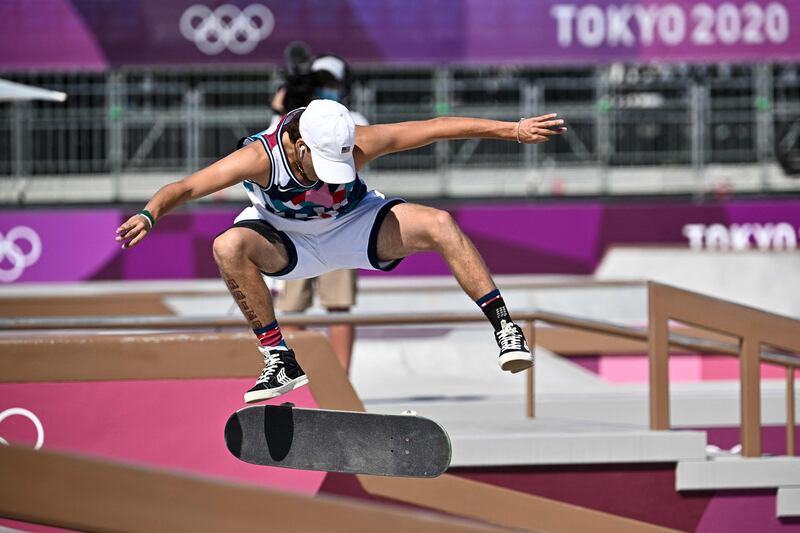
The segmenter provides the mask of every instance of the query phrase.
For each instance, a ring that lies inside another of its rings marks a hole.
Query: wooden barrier
[[[800,366],[800,358],[768,349],[769,345],[794,350],[790,342],[778,342],[800,327],[798,321],[651,282],[649,306],[650,317],[648,330],[542,311],[514,313],[516,320],[524,326],[530,345],[537,341],[557,353],[581,352],[586,353],[621,353],[648,349],[650,356],[650,429],[669,429],[669,392],[667,354],[677,351],[739,357],[742,362],[743,443],[747,456],[760,455],[759,437],[760,425],[760,386],[758,367],[761,361],[785,367],[787,377],[787,413],[794,413],[794,395],[788,392],[794,389],[793,371]],[[221,317],[198,318],[156,316],[150,317],[59,318],[0,319],[0,329],[16,329],[23,331],[42,329],[109,328],[190,329],[244,327],[242,317]],[[318,326],[345,324],[360,326],[459,324],[485,321],[484,316],[477,313],[431,313],[427,314],[393,314],[377,315],[333,314],[321,316],[288,316],[280,318],[283,325]],[[752,313],[763,314],[768,322],[764,327],[779,325],[791,333],[776,337],[763,328],[758,341],[751,335],[743,345],[744,353],[732,340],[743,335],[731,332],[751,324]],[[533,369],[527,371],[526,388],[526,415],[532,419],[535,415],[535,378]],[[718,327],[702,325],[704,312],[739,317],[728,327],[718,320],[714,322]],[[787,416],[787,451],[794,456],[794,418]],[[667,319],[682,316],[691,327],[669,331]],[[678,306],[664,307],[669,300],[660,294],[685,295]],[[680,305],[696,306],[685,314],[679,309]],[[535,328],[536,322],[556,327]],[[710,307],[702,303],[713,301]],[[744,445],[746,432],[748,445]]]
[[[44,296],[28,297],[20,296],[0,298],[0,317],[4,318],[27,317],[68,317],[79,316],[83,317],[100,316],[131,315],[166,315],[173,314],[171,309],[163,303],[163,296],[158,294],[127,294],[123,295],[61,296]]]
[[[255,376],[261,368],[250,334],[223,333],[197,335],[175,334],[149,335],[76,335],[52,338],[48,341],[39,339],[0,339],[0,382],[29,382],[63,380],[153,379]],[[357,476],[364,489],[372,494],[499,526],[526,530],[570,533],[597,532],[665,532],[674,530],[446,474],[434,479],[408,479],[365,476]],[[286,335],[297,354],[299,362],[309,376],[309,385],[318,404],[323,408],[359,411],[365,410],[327,341],[317,332],[291,332]]]
[[[9,291],[0,289],[0,318],[35,317],[64,317],[169,315],[174,313],[165,302],[170,297],[230,297],[222,280],[184,281],[171,282],[128,281],[122,282],[90,282],[79,284],[48,284],[47,290],[43,290],[43,285],[36,285],[31,295],[27,293],[18,286]],[[496,276],[497,284],[505,290],[517,290],[522,289],[546,291],[556,289],[633,288],[644,287],[644,281],[606,280],[597,280],[584,276],[569,276],[543,280],[534,277],[513,275],[509,276]],[[373,278],[367,281],[359,280],[359,293],[366,294],[374,293],[385,294],[408,291],[408,282],[399,282],[393,278]],[[414,290],[427,293],[438,292],[462,292],[456,281],[452,277],[414,279]],[[230,299],[231,306],[235,308],[235,301]]]
[[[669,384],[668,369],[669,345],[673,342],[669,330],[669,321],[673,320],[740,339],[740,344],[732,350],[740,362],[741,430],[742,454],[746,457],[761,456],[760,435],[760,363],[765,360],[785,366],[787,370],[787,424],[787,449],[794,454],[794,393],[793,372],[800,364],[800,358],[784,354],[771,353],[764,357],[763,345],[800,354],[800,321],[711,297],[665,285],[652,282],[648,284],[649,302],[650,412],[651,429],[660,430],[669,429]]]
[[[0,516],[19,520],[87,531],[170,532],[180,531],[205,532],[278,530],[282,531],[369,532],[377,531],[447,533],[508,531],[498,527],[473,523],[449,517],[402,511],[383,505],[321,496],[314,498],[271,490],[76,455],[17,447],[0,446],[0,469],[3,473],[3,481],[0,485]]]

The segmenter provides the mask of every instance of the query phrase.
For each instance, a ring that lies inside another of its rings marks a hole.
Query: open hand
[[[138,214],[131,217],[116,229],[116,241],[124,241],[121,248],[127,249],[136,245],[144,239],[149,233],[151,229],[148,220],[143,216]]]
[[[557,114],[553,113],[536,117],[524,118],[518,124],[518,138],[519,142],[527,144],[536,144],[548,141],[551,137],[564,134],[567,130],[563,125],[565,120],[556,118]]]

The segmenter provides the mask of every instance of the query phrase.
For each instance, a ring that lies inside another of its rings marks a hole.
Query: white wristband
[[[153,223],[150,218],[146,215],[142,213],[137,213],[137,215],[145,219],[146,220],[149,227],[148,229],[152,229],[153,227]]]
[[[521,117],[518,122],[517,124],[516,133],[516,140],[518,144],[521,144],[520,135],[520,129],[521,123],[524,119],[524,117]]]

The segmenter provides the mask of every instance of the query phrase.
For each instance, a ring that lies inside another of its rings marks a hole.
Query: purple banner
[[[188,0],[121,0],[105,2],[90,0],[2,0],[0,10],[0,69],[101,69],[110,66],[169,64],[283,64],[283,50],[291,41],[304,40],[315,50],[338,54],[355,63],[595,64],[599,62],[628,61],[694,62],[800,60],[800,0],[708,0],[702,3],[685,0],[539,0],[420,0],[416,1],[330,0],[232,0],[228,2]]]
[[[614,245],[651,244],[675,245],[695,249],[784,251],[797,249],[800,236],[800,200],[754,201],[741,200],[701,205],[680,202],[543,204],[508,203],[485,206],[469,204],[449,209],[484,256],[491,270],[497,274],[592,274],[608,248]],[[136,248],[123,251],[114,239],[114,230],[128,214],[118,209],[39,211],[0,211],[0,283],[94,280],[215,278],[219,275],[211,253],[213,238],[231,224],[239,208],[205,208],[173,214],[161,220],[152,235]],[[436,254],[420,254],[406,259],[390,274],[372,272],[368,275],[450,275],[447,267]]]

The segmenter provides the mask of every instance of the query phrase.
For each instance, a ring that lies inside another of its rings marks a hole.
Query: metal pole
[[[533,117],[539,114],[541,107],[541,87],[539,83],[535,82],[526,81],[522,87],[520,117]],[[525,144],[523,147],[523,164],[525,169],[539,166],[539,145]]]
[[[772,96],[773,91],[772,64],[758,64],[753,67],[753,72],[755,87],[755,98],[754,105],[756,136],[756,147],[761,189],[762,192],[767,192],[769,188],[769,163],[774,160],[773,151],[773,139],[774,123]]]
[[[596,125],[595,132],[595,147],[600,175],[600,194],[610,194],[610,178],[609,173],[610,157],[612,148],[611,139],[612,124],[609,79],[609,67],[601,67],[596,70],[596,90],[595,121]]]
[[[691,137],[691,160],[695,181],[695,199],[702,199],[705,194],[706,161],[708,152],[707,141],[707,124],[710,118],[708,105],[709,87],[694,81],[690,87],[690,108],[689,112]]]
[[[185,169],[187,174],[191,173],[199,168],[200,106],[201,94],[198,89],[193,88],[188,90],[185,96],[184,105],[186,137],[185,136],[186,144]]]
[[[110,73],[107,83],[106,92],[107,107],[106,114],[108,149],[108,167],[112,177],[112,201],[119,201],[121,197],[121,174],[123,166],[123,158],[124,102],[124,75],[120,72],[116,71]]]
[[[27,172],[25,167],[24,152],[24,142],[26,136],[27,116],[27,105],[23,102],[13,102],[11,106],[12,146],[11,175],[17,178],[23,177]]]
[[[434,86],[435,116],[452,115],[452,85],[451,72],[445,68],[439,68],[435,71],[434,80]],[[434,147],[436,171],[439,177],[440,183],[440,194],[443,196],[449,196],[448,175],[451,145],[449,141],[435,143]]]
[[[796,454],[795,437],[795,395],[794,391],[795,373],[795,368],[791,367],[786,367],[786,395],[787,417],[786,427],[787,451],[787,455],[793,456]]]

